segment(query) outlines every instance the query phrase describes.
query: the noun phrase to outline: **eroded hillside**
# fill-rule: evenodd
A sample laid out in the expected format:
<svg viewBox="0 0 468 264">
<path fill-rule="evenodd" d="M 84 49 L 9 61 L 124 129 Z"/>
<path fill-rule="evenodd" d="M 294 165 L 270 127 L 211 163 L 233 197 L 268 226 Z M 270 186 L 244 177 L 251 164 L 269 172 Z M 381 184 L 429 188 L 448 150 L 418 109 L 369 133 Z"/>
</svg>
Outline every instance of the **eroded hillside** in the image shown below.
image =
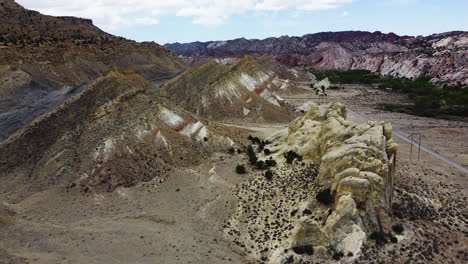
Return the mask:
<svg viewBox="0 0 468 264">
<path fill-rule="evenodd" d="M 421 37 L 401 36 L 391 33 L 350 31 L 348 32 L 326 32 L 295 37 L 284 36 L 279 38 L 255 39 L 238 39 L 226 41 L 214 41 L 202 43 L 198 42 L 182 44 L 178 43 L 166 44 L 165 47 L 184 56 L 194 58 L 212 57 L 217 58 L 236 57 L 246 54 L 256 55 L 267 54 L 273 56 L 279 61 L 290 66 L 305 66 L 320 69 L 365 69 L 383 75 L 411 78 L 426 76 L 432 77 L 434 83 L 468 84 L 467 60 L 468 56 L 468 36 L 466 32 L 450 32 Z"/>
</svg>

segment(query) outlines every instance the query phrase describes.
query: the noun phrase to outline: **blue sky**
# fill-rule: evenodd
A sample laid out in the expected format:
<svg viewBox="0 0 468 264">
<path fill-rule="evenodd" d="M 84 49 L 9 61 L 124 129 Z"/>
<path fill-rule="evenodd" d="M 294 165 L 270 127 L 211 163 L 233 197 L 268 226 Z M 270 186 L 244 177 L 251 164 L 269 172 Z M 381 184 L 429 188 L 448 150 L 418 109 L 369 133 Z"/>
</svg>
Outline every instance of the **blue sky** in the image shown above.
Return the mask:
<svg viewBox="0 0 468 264">
<path fill-rule="evenodd" d="M 52 15 L 71 15 L 90 18 L 100 27 L 110 33 L 139 41 L 154 41 L 162 44 L 172 42 L 184 42 L 233 39 L 241 37 L 254 38 L 278 37 L 283 35 L 296 36 L 324 31 L 362 30 L 371 31 L 393 32 L 400 35 L 426 35 L 455 30 L 468 30 L 468 0 L 191 0 L 82 0 L 78 2 L 74 0 L 16 0 L 21 4 L 28 8 Z"/>
</svg>

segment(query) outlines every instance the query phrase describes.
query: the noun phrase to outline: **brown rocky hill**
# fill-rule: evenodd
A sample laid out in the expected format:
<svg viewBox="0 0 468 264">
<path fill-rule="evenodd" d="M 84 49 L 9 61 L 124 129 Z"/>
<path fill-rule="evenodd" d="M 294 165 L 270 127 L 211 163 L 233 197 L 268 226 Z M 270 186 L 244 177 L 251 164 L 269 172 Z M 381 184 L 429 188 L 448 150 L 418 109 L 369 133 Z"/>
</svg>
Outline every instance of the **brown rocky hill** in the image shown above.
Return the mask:
<svg viewBox="0 0 468 264">
<path fill-rule="evenodd" d="M 0 144 L 0 167 L 2 183 L 1 191 L 18 190 L 18 182 L 24 182 L 24 187 L 21 191 L 32 192 L 44 189 L 56 184 L 63 186 L 82 186 L 84 191 L 95 190 L 112 190 L 120 186 L 130 186 L 143 181 L 149 181 L 156 178 L 162 180 L 166 171 L 173 167 L 182 167 L 196 164 L 203 157 L 216 150 L 225 150 L 235 142 L 235 129 L 221 126 L 207 120 L 201 120 L 176 106 L 166 99 L 158 95 L 159 86 L 147 81 L 139 74 L 131 70 L 122 70 L 116 68 L 106 73 L 69 100 L 55 109 L 37 118 L 31 123 Z"/>
<path fill-rule="evenodd" d="M 38 116 L 56 107 L 77 93 L 104 73 L 115 67 L 135 70 L 147 79 L 151 79 L 169 75 L 182 70 L 187 66 L 177 58 L 174 53 L 155 43 L 140 43 L 111 35 L 94 26 L 91 20 L 71 17 L 58 17 L 48 16 L 24 8 L 12 0 L 0 0 L 0 15 L 2 22 L 0 26 L 0 142 L 31 121 Z"/>
<path fill-rule="evenodd" d="M 0 28 L 0 64 L 13 66 L 29 74 L 43 83 L 56 88 L 61 88 L 65 86 L 77 86 L 93 80 L 114 66 L 136 70 L 148 78 L 153 78 L 165 73 L 180 70 L 185 67 L 172 53 L 156 43 L 139 43 L 106 33 L 94 26 L 91 20 L 72 17 L 58 17 L 48 16 L 24 8 L 12 0 L 0 0 L 0 14 L 2 21 Z"/>
<path fill-rule="evenodd" d="M 181 55 L 188 57 L 236 57 L 246 54 L 255 55 L 268 54 L 273 56 L 279 61 L 290 66 L 304 66 L 322 69 L 366 69 L 384 75 L 412 78 L 423 76 L 431 76 L 434 82 L 447 83 L 468 83 L 468 33 L 459 31 L 431 35 L 425 37 L 399 36 L 393 33 L 386 34 L 378 32 L 346 31 L 344 32 L 326 32 L 295 37 L 284 36 L 279 38 L 255 39 L 248 40 L 243 38 L 227 41 L 198 42 L 183 44 L 178 43 L 166 44 L 165 47 Z"/>
<path fill-rule="evenodd" d="M 262 56 L 255 58 L 251 56 L 245 56 L 230 65 L 226 65 L 212 61 L 189 70 L 174 79 L 167 82 L 162 88 L 163 92 L 174 102 L 186 110 L 206 118 L 222 121 L 243 120 L 250 120 L 256 122 L 283 122 L 291 119 L 291 114 L 280 95 L 290 91 L 295 88 L 291 80 L 299 80 L 304 77 L 302 72 L 287 68 L 277 62 L 271 56 Z"/>
</svg>

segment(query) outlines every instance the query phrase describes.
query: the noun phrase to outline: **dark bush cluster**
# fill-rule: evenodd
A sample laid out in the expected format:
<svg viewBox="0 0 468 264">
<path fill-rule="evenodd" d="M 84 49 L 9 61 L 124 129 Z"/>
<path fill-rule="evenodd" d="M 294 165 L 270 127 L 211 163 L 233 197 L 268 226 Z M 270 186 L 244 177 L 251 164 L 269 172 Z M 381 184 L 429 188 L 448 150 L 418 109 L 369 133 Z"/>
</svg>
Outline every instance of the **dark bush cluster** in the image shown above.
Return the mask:
<svg viewBox="0 0 468 264">
<path fill-rule="evenodd" d="M 252 145 L 249 145 L 246 150 L 246 153 L 248 157 L 249 161 L 251 165 L 256 165 L 258 159 L 255 152 L 254 151 Z"/>
<path fill-rule="evenodd" d="M 257 160 L 256 164 L 255 165 L 258 170 L 262 170 L 267 169 L 267 167 L 264 161 L 260 160 Z"/>
<path fill-rule="evenodd" d="M 268 169 L 269 167 L 273 167 L 277 165 L 276 161 L 271 158 L 269 159 L 264 161 L 262 160 L 257 160 L 255 164 L 256 168 L 260 170 Z"/>
<path fill-rule="evenodd" d="M 392 226 L 392 230 L 397 234 L 402 234 L 404 231 L 404 229 L 402 225 L 400 224 L 396 224 Z"/>
<path fill-rule="evenodd" d="M 284 154 L 284 158 L 285 157 L 287 163 L 289 164 L 293 164 L 292 163 L 296 158 L 298 161 L 302 161 L 302 156 L 299 155 L 295 152 L 291 150 Z"/>
<path fill-rule="evenodd" d="M 270 157 L 271 158 L 265 161 L 266 165 L 266 166 L 271 167 L 273 167 L 277 165 L 277 162 Z"/>
<path fill-rule="evenodd" d="M 330 70 L 320 71 L 313 69 L 309 71 L 316 76 L 318 80 L 322 80 L 327 78 L 333 83 L 343 83 L 341 84 L 358 83 L 371 84 L 379 82 L 380 78 L 378 75 L 374 74 L 370 71 L 366 70 Z"/>
<path fill-rule="evenodd" d="M 333 259 L 338 261 L 339 260 L 343 257 L 344 257 L 344 254 L 341 252 L 335 252 L 332 257 Z"/>
<path fill-rule="evenodd" d="M 273 172 L 270 170 L 269 170 L 265 172 L 265 178 L 269 181 L 271 181 L 273 178 Z"/>
<path fill-rule="evenodd" d="M 236 172 L 239 174 L 244 174 L 246 173 L 246 169 L 244 165 L 239 164 L 239 165 L 236 166 Z"/>
<path fill-rule="evenodd" d="M 322 189 L 317 193 L 316 198 L 318 201 L 326 205 L 333 203 L 333 199 L 334 200 L 331 194 L 331 190 L 329 189 Z"/>
<path fill-rule="evenodd" d="M 313 255 L 314 251 L 313 246 L 309 245 L 305 245 L 303 246 L 297 246 L 292 248 L 293 252 L 300 255 L 306 254 L 307 255 Z"/>
<path fill-rule="evenodd" d="M 394 236 L 392 234 L 388 234 L 382 231 L 376 231 L 372 233 L 371 232 L 370 239 L 374 240 L 377 244 L 382 245 L 387 244 L 389 241 L 393 243 L 397 243 L 398 241 L 398 239 Z"/>
</svg>

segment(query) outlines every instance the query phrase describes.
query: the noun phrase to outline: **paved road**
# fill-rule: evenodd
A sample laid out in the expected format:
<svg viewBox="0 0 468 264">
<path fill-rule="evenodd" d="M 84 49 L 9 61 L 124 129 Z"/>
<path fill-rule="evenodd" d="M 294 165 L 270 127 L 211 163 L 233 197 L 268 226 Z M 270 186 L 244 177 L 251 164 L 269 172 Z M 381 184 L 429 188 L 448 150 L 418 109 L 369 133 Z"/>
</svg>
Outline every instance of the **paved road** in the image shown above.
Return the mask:
<svg viewBox="0 0 468 264">
<path fill-rule="evenodd" d="M 453 167 L 461 171 L 466 174 L 468 174 L 468 169 L 467 169 L 460 165 L 455 163 L 447 158 L 433 151 L 426 146 L 421 144 L 420 146 L 422 150 L 431 155 L 435 157 Z M 419 145 L 413 141 L 412 142 L 409 138 L 394 130 L 393 133 L 394 135 L 408 143 L 418 147 Z M 367 121 L 371 121 L 367 117 L 363 115 L 348 108 L 347 107 L 347 111 L 352 114 Z"/>
</svg>

